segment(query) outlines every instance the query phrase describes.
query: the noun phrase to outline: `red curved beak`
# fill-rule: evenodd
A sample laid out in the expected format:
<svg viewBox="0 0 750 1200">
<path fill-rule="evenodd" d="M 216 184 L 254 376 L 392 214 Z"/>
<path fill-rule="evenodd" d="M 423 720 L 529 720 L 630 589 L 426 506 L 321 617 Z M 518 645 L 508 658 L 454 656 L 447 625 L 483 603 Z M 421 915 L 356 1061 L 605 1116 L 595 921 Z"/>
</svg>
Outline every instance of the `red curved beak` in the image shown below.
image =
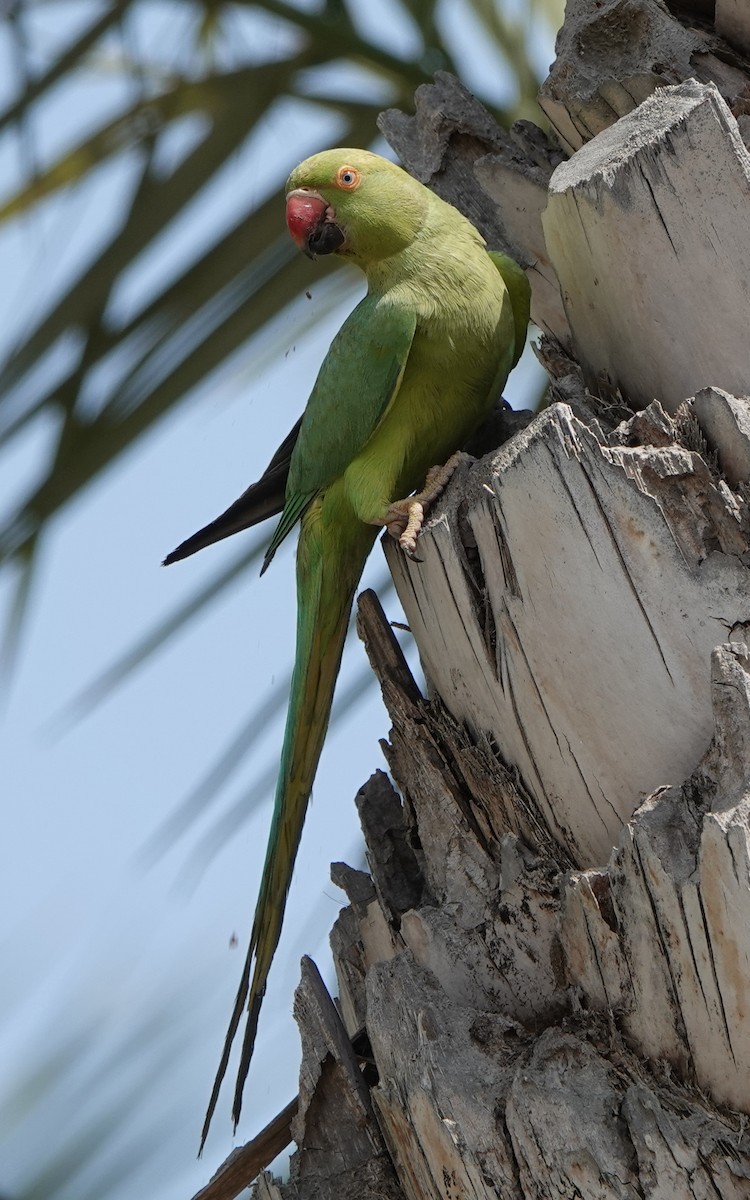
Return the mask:
<svg viewBox="0 0 750 1200">
<path fill-rule="evenodd" d="M 328 206 L 326 201 L 316 193 L 298 190 L 289 193 L 286 200 L 286 222 L 290 235 L 299 248 L 308 253 L 308 244 L 310 239 L 323 223 Z"/>
<path fill-rule="evenodd" d="M 335 213 L 329 204 L 317 193 L 303 189 L 296 189 L 288 194 L 286 204 L 286 220 L 289 231 L 294 241 L 308 257 L 312 258 L 339 252 L 346 242 L 345 232 L 335 221 Z"/>
</svg>

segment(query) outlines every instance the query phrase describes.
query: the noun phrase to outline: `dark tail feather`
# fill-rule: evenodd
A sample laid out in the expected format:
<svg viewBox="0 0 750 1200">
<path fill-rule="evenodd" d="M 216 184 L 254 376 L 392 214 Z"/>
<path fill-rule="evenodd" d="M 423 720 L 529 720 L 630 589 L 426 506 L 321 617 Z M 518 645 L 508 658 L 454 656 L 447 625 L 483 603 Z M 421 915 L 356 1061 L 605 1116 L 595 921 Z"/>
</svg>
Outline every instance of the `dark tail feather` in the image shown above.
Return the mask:
<svg viewBox="0 0 750 1200">
<path fill-rule="evenodd" d="M 235 1131 L 239 1122 L 242 1105 L 244 1086 L 247 1076 L 254 1049 L 260 1012 L 266 989 L 265 983 L 261 991 L 252 997 L 248 1012 L 233 1102 L 232 1115 Z"/>
<path fill-rule="evenodd" d="M 209 545 L 257 524 L 283 511 L 286 485 L 291 456 L 299 432 L 301 418 L 284 440 L 272 459 L 262 477 L 248 489 L 218 517 L 188 538 L 166 556 L 162 564 L 166 566 L 186 558 Z"/>
<path fill-rule="evenodd" d="M 250 976 L 254 954 L 254 941 L 251 941 L 243 968 L 240 983 L 231 1016 L 219 1064 L 213 1085 L 202 1129 L 199 1150 L 199 1157 L 201 1156 L 215 1110 L 228 1063 L 233 1042 L 242 1017 L 249 989 Z M 234 1119 L 235 1129 L 237 1124 L 237 1116 Z"/>
</svg>

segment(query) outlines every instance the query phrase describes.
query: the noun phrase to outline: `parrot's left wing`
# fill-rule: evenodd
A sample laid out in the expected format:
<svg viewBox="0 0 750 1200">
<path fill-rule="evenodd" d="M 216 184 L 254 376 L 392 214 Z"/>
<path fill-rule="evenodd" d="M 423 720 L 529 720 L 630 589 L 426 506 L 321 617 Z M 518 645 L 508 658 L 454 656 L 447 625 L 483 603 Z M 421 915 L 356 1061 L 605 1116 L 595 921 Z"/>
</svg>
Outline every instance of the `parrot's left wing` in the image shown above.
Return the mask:
<svg viewBox="0 0 750 1200">
<path fill-rule="evenodd" d="M 305 411 L 290 463 L 285 507 L 263 563 L 262 573 L 270 563 L 278 547 L 297 522 L 314 496 L 341 475 L 370 438 L 398 393 L 416 329 L 416 313 L 368 294 L 352 312 L 335 338 L 322 365 Z"/>
</svg>

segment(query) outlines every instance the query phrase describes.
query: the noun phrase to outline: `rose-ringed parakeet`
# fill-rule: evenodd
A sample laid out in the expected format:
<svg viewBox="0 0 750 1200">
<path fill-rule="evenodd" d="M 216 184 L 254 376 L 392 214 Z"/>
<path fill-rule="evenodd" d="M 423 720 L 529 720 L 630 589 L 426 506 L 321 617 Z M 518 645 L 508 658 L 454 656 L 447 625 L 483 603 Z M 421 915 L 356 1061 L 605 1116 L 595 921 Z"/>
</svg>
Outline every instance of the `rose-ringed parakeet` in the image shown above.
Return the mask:
<svg viewBox="0 0 750 1200">
<path fill-rule="evenodd" d="M 462 446 L 491 409 L 523 347 L 529 315 L 529 285 L 523 270 L 505 255 L 489 253 L 478 231 L 457 211 L 389 161 L 363 150 L 337 149 L 312 156 L 291 172 L 286 189 L 286 221 L 293 240 L 309 255 L 338 254 L 362 268 L 369 289 L 335 337 L 320 370 L 302 418 L 272 460 L 264 476 L 215 521 L 191 537 L 165 559 L 168 564 L 281 510 L 281 516 L 264 561 L 265 570 L 282 540 L 300 522 L 297 562 L 298 618 L 296 656 L 271 829 L 247 957 L 204 1127 L 204 1140 L 243 1011 L 248 1013 L 232 1113 L 237 1123 L 269 970 L 280 936 L 285 905 L 306 810 L 327 726 L 355 589 L 377 534 L 385 525 L 411 550 L 421 511 L 409 497 L 436 464 L 442 464 Z"/>
</svg>

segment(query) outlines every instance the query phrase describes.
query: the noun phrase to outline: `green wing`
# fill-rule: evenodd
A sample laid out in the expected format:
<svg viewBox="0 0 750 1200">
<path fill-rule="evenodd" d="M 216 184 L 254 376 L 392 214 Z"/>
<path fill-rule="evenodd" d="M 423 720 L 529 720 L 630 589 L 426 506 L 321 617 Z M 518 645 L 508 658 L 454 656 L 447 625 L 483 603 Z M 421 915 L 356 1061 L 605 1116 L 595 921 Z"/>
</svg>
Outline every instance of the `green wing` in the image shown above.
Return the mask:
<svg viewBox="0 0 750 1200">
<path fill-rule="evenodd" d="M 503 278 L 511 301 L 514 320 L 515 336 L 515 348 L 511 366 L 516 366 L 524 347 L 530 315 L 531 290 L 526 273 L 513 259 L 499 251 L 490 251 L 489 255 Z"/>
<path fill-rule="evenodd" d="M 306 408 L 290 464 L 284 509 L 263 564 L 265 570 L 280 544 L 297 522 L 314 495 L 340 476 L 370 438 L 399 389 L 416 328 L 416 314 L 368 294 L 352 312 L 334 339 L 322 365 Z"/>
</svg>

